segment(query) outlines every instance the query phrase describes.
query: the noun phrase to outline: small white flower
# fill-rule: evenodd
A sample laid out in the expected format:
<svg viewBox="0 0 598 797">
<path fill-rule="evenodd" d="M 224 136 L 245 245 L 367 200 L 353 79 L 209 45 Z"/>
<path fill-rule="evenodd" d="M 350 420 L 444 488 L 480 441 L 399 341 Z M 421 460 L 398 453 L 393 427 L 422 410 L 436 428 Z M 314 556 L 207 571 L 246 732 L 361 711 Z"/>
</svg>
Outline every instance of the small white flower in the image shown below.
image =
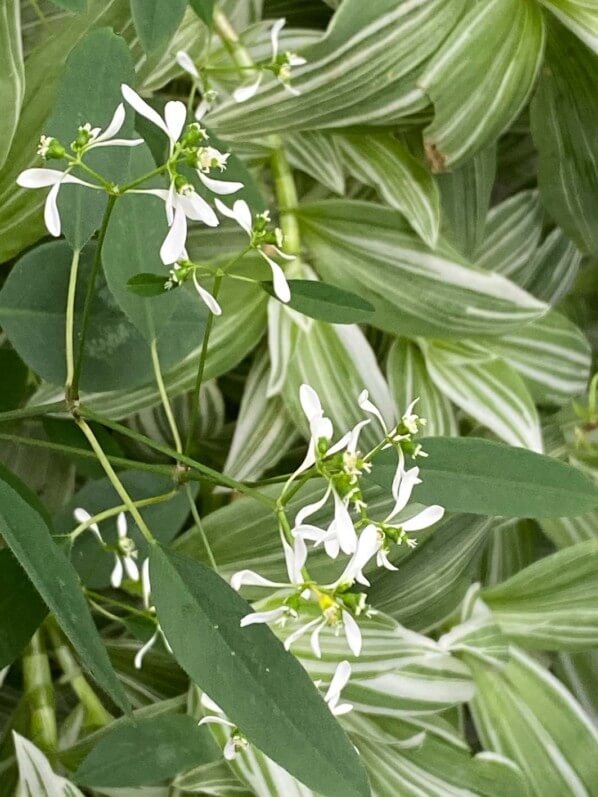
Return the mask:
<svg viewBox="0 0 598 797">
<path fill-rule="evenodd" d="M 198 722 L 199 726 L 210 724 L 216 724 L 231 729 L 231 734 L 224 748 L 223 752 L 225 759 L 230 761 L 235 759 L 237 755 L 248 747 L 248 741 L 245 736 L 241 733 L 235 724 L 225 717 L 224 713 L 220 707 L 204 693 L 201 698 L 201 703 L 203 707 L 215 713 L 204 717 Z"/>
<path fill-rule="evenodd" d="M 225 170 L 231 153 L 223 153 L 217 149 L 211 146 L 200 147 L 198 151 L 197 167 L 200 175 L 209 173 L 211 169 L 218 168 L 221 172 Z M 235 191 L 226 191 L 225 193 L 232 193 Z M 236 185 L 233 183 L 227 185 Z M 237 187 L 235 190 L 239 190 Z"/>
<path fill-rule="evenodd" d="M 186 106 L 181 101 L 170 101 L 165 104 L 163 117 L 147 103 L 128 85 L 122 83 L 121 88 L 122 94 L 127 103 L 138 113 L 160 129 L 167 135 L 169 142 L 169 153 L 172 154 L 185 126 L 187 114 Z"/>
<path fill-rule="evenodd" d="M 99 542 L 103 545 L 105 544 L 97 523 L 91 522 L 92 516 L 84 509 L 79 507 L 74 510 L 73 514 L 78 523 L 91 531 L 97 538 Z"/>
<path fill-rule="evenodd" d="M 124 511 L 117 515 L 118 553 L 114 552 L 115 562 L 111 577 L 111 583 L 114 588 L 120 588 L 123 578 L 125 572 L 132 581 L 139 581 L 139 570 L 136 563 L 137 552 L 134 541 L 127 536 L 128 532 L 127 520 Z"/>
<path fill-rule="evenodd" d="M 239 226 L 244 230 L 251 240 L 253 233 L 252 217 L 248 204 L 243 200 L 236 200 L 231 209 L 217 198 L 214 203 L 221 214 L 236 221 Z M 274 292 L 278 299 L 284 303 L 289 303 L 291 295 L 289 286 L 281 266 L 267 254 L 262 246 L 257 246 L 257 250 L 270 267 L 272 274 Z M 285 260 L 292 261 L 295 257 L 286 254 L 274 245 L 269 245 L 278 256 Z"/>
<path fill-rule="evenodd" d="M 169 653 L 173 653 L 172 648 L 166 638 L 159 622 L 157 622 L 156 629 L 154 633 L 144 645 L 139 650 L 135 656 L 134 661 L 134 665 L 136 669 L 141 669 L 144 657 L 148 652 L 156 643 L 161 636 L 165 646 Z M 141 576 L 143 603 L 146 610 L 155 614 L 155 609 L 151 604 L 151 591 L 149 571 L 149 559 L 145 559 L 142 565 L 141 572 Z"/>
<path fill-rule="evenodd" d="M 337 666 L 329 687 L 324 697 L 324 699 L 333 715 L 340 716 L 348 713 L 353 709 L 353 705 L 346 703 L 339 703 L 342 691 L 346 686 L 349 681 L 351 674 L 351 667 L 348 661 L 341 661 Z"/>
<path fill-rule="evenodd" d="M 180 50 L 176 54 L 175 58 L 178 65 L 192 77 L 197 81 L 199 78 L 199 73 L 195 64 L 187 52 Z"/>
<path fill-rule="evenodd" d="M 360 656 L 362 645 L 362 636 L 358 624 L 351 614 L 346 609 L 342 609 L 335 603 L 330 609 L 325 611 L 324 616 L 312 620 L 301 626 L 286 638 L 284 642 L 285 649 L 289 650 L 295 642 L 310 631 L 310 645 L 314 654 L 318 658 L 322 657 L 319 635 L 323 629 L 328 626 L 334 627 L 337 633 L 342 629 L 351 652 L 356 656 Z"/>
<path fill-rule="evenodd" d="M 352 584 L 356 581 L 365 586 L 370 586 L 370 583 L 364 575 L 363 570 L 372 558 L 377 555 L 380 548 L 380 537 L 374 524 L 368 524 L 362 531 L 357 540 L 356 548 L 354 553 L 342 574 L 337 580 L 336 585 Z"/>
<path fill-rule="evenodd" d="M 294 544 L 292 548 L 287 541 L 282 538 L 282 542 L 285 558 L 285 562 L 289 579 L 288 582 L 277 582 L 264 578 L 254 571 L 246 569 L 236 572 L 231 578 L 231 587 L 238 592 L 242 586 L 272 587 L 277 588 L 290 587 L 294 588 L 299 587 L 303 584 L 302 570 L 307 560 L 307 550 L 304 540 L 300 537 L 295 537 Z M 241 625 L 250 624 L 242 621 Z"/>
<path fill-rule="evenodd" d="M 65 184 L 78 184 L 96 190 L 103 190 L 100 186 L 94 185 L 71 175 L 68 171 L 64 172 L 47 168 L 30 168 L 20 173 L 16 181 L 19 186 L 25 188 L 40 188 L 51 187 L 45 202 L 44 219 L 46 227 L 52 236 L 59 237 L 61 233 L 61 222 L 58 210 L 57 201 L 60 188 Z"/>
<path fill-rule="evenodd" d="M 134 147 L 144 143 L 143 138 L 133 139 L 117 139 L 116 136 L 124 124 L 126 114 L 123 103 L 119 103 L 109 124 L 103 131 L 97 127 L 92 129 L 89 123 L 79 128 L 89 134 L 89 141 L 81 148 L 81 153 L 87 152 L 95 148 L 101 147 L 114 146 Z"/>
</svg>

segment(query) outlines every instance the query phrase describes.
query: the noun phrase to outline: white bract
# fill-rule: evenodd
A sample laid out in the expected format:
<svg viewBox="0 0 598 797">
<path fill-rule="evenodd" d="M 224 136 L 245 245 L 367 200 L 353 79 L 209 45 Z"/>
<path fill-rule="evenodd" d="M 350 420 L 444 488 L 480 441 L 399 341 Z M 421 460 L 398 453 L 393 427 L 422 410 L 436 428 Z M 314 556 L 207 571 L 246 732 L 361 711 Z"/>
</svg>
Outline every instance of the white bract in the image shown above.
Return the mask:
<svg viewBox="0 0 598 797">
<path fill-rule="evenodd" d="M 101 187 L 82 180 L 72 175 L 68 171 L 64 172 L 48 168 L 30 168 L 20 173 L 16 181 L 20 187 L 33 189 L 51 187 L 46 199 L 44 209 L 44 222 L 49 233 L 55 237 L 59 237 L 61 233 L 61 221 L 57 204 L 58 195 L 61 187 L 66 184 L 74 184 L 81 185 L 94 190 L 103 190 Z"/>
<path fill-rule="evenodd" d="M 134 659 L 134 665 L 136 669 L 141 669 L 144 657 L 151 648 L 156 644 L 157 640 L 161 637 L 168 652 L 173 653 L 172 649 L 166 638 L 159 622 L 157 622 L 155 631 L 145 644 L 138 651 Z M 149 559 L 145 559 L 142 565 L 141 571 L 142 591 L 144 607 L 150 613 L 155 614 L 155 608 L 151 603 L 151 591 L 149 571 Z"/>
<path fill-rule="evenodd" d="M 285 253 L 279 248 L 282 244 L 282 232 L 278 237 L 278 246 L 272 243 L 258 244 L 255 238 L 255 232 L 251 212 L 247 203 L 243 200 L 236 200 L 231 208 L 227 207 L 221 200 L 215 199 L 215 205 L 221 214 L 236 221 L 239 226 L 245 231 L 256 249 L 269 266 L 272 274 L 274 293 L 280 301 L 286 303 L 290 301 L 291 295 L 289 286 L 281 266 L 264 251 L 264 246 L 268 246 L 281 258 L 291 262 L 295 257 Z M 269 222 L 269 214 L 266 212 L 257 216 L 257 220 L 263 222 Z"/>
<path fill-rule="evenodd" d="M 199 725 L 215 724 L 230 729 L 231 733 L 225 746 L 223 752 L 225 759 L 230 761 L 236 758 L 238 754 L 248 747 L 248 741 L 244 735 L 240 732 L 236 725 L 227 718 L 222 710 L 209 696 L 204 693 L 201 698 L 201 703 L 204 708 L 214 713 L 204 717 L 199 721 Z"/>
<path fill-rule="evenodd" d="M 81 524 L 86 524 L 98 540 L 104 549 L 113 553 L 115 562 L 110 579 L 111 584 L 115 589 L 121 586 L 125 572 L 132 581 L 139 581 L 139 571 L 136 561 L 138 554 L 134 540 L 128 537 L 128 529 L 126 516 L 124 512 L 119 513 L 116 520 L 118 540 L 114 547 L 105 542 L 96 523 L 89 523 L 92 517 L 85 509 L 79 507 L 74 510 L 74 517 Z"/>
<path fill-rule="evenodd" d="M 334 716 L 340 716 L 348 713 L 353 710 L 353 705 L 346 703 L 339 703 L 342 691 L 349 682 L 351 674 L 351 666 L 348 661 L 341 661 L 337 666 L 330 684 L 324 698 Z"/>
</svg>

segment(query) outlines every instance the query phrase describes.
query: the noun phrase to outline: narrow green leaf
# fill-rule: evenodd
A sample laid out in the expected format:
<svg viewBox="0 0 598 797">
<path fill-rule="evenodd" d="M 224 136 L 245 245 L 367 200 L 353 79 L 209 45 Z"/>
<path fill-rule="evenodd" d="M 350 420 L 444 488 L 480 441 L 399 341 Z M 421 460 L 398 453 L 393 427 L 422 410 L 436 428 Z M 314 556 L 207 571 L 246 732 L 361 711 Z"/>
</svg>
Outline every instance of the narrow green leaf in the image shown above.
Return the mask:
<svg viewBox="0 0 598 797">
<path fill-rule="evenodd" d="M 290 280 L 289 285 L 291 292 L 291 298 L 288 304 L 291 308 L 307 316 L 334 324 L 349 324 L 368 323 L 375 309 L 370 303 L 353 293 L 329 284 L 313 280 Z M 262 286 L 267 293 L 276 298 L 272 282 L 261 282 Z"/>
<path fill-rule="evenodd" d="M 76 13 L 80 13 L 85 12 L 87 8 L 88 0 L 51 0 L 52 3 L 57 6 Z"/>
<path fill-rule="evenodd" d="M 0 550 L 0 670 L 14 661 L 20 654 L 32 635 L 46 616 L 47 608 L 22 568 L 9 550 Z"/>
<path fill-rule="evenodd" d="M 3 376 L 3 381 L 2 390 L 0 393 L 0 411 L 5 411 L 15 409 L 23 400 L 28 390 L 27 384 L 29 375 L 28 369 L 23 361 L 15 351 L 11 349 L 4 348 L 0 350 L 0 372 Z"/>
<path fill-rule="evenodd" d="M 165 294 L 165 277 L 157 274 L 148 272 L 149 273 L 140 273 L 133 275 L 127 282 L 127 286 L 130 291 L 140 296 L 147 297 L 152 297 Z"/>
<path fill-rule="evenodd" d="M 228 586 L 216 573 L 197 562 L 154 546 L 150 555 L 152 590 L 158 616 L 177 660 L 190 676 L 222 709 L 244 734 L 266 754 L 307 785 L 329 797 L 368 797 L 369 789 L 365 773 L 347 738 L 301 666 L 264 624 L 241 628 L 240 621 L 249 611 L 249 605 Z"/>
<path fill-rule="evenodd" d="M 592 3 L 587 0 L 539 0 L 548 9 L 583 42 L 598 55 L 598 8 Z"/>
<path fill-rule="evenodd" d="M 94 624 L 75 569 L 52 539 L 48 526 L 42 517 L 33 507 L 26 488 L 22 485 L 17 489 L 13 488 L 14 478 L 0 468 L 0 533 L 31 580 L 76 650 L 82 662 L 98 683 L 125 712 L 130 709 L 129 702 L 122 686 L 114 673 L 104 646 Z"/>
<path fill-rule="evenodd" d="M 19 0 L 5 0 L 0 7 L 0 51 L 2 55 L 2 68 L 0 72 L 0 105 L 4 110 L 0 123 L 0 167 L 2 167 L 8 155 L 18 123 L 25 89 L 25 79 L 21 35 L 21 17 Z"/>
<path fill-rule="evenodd" d="M 416 501 L 427 504 L 438 503 L 451 512 L 469 512 L 491 516 L 540 518 L 576 516 L 598 506 L 598 487 L 581 471 L 558 460 L 530 451 L 479 438 L 437 438 L 423 438 L 422 447 L 429 457 L 418 459 L 422 481 L 415 489 L 413 495 Z M 384 452 L 377 457 L 370 478 L 389 490 L 396 465 L 396 458 L 392 453 Z"/>
<path fill-rule="evenodd" d="M 174 35 L 183 17 L 187 3 L 186 0 L 169 0 L 165 2 L 161 0 L 130 0 L 132 16 L 140 40 L 146 52 L 151 53 L 167 43 Z"/>
<path fill-rule="evenodd" d="M 145 719 L 137 719 L 134 724 L 129 723 L 115 728 L 101 738 L 77 769 L 73 779 L 78 783 L 98 788 L 131 787 L 157 784 L 191 768 L 212 760 L 213 756 L 209 739 L 191 716 L 166 715 Z"/>
<path fill-rule="evenodd" d="M 214 8 L 215 6 L 216 0 L 189 0 L 189 4 L 195 12 L 206 24 L 211 26 Z"/>
</svg>

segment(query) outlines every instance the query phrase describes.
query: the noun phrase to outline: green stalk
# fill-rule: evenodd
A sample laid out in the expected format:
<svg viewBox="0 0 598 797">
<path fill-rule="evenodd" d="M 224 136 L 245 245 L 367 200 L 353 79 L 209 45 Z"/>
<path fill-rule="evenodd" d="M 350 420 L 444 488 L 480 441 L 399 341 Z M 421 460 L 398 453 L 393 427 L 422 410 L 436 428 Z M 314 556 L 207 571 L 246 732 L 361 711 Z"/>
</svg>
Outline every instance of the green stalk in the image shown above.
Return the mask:
<svg viewBox="0 0 598 797">
<path fill-rule="evenodd" d="M 80 524 L 68 535 L 73 543 L 84 531 L 86 531 L 91 525 L 99 523 L 129 509 L 126 504 L 122 504 L 110 508 L 96 514 Z M 177 495 L 177 491 L 174 488 L 173 491 L 133 502 L 137 509 L 154 505 L 168 501 Z"/>
<path fill-rule="evenodd" d="M 35 744 L 46 753 L 53 753 L 57 747 L 57 731 L 54 690 L 49 662 L 44 643 L 41 630 L 38 630 L 31 639 L 22 657 L 24 693 L 29 706 L 30 716 L 31 737 Z"/>
<path fill-rule="evenodd" d="M 79 399 L 79 384 L 85 347 L 85 342 L 89 324 L 96 283 L 101 265 L 101 255 L 109 221 L 116 201 L 116 196 L 109 195 L 97 240 L 97 247 L 84 302 L 78 350 L 73 376 L 67 401 L 72 405 L 76 404 Z"/>
<path fill-rule="evenodd" d="M 68 682 L 86 711 L 88 724 L 94 727 L 102 727 L 110 723 L 113 717 L 104 707 L 84 676 L 74 656 L 65 641 L 53 616 L 49 616 L 45 624 L 57 660 Z"/>
<path fill-rule="evenodd" d="M 212 568 L 216 571 L 218 570 L 215 558 L 206 534 L 189 485 L 186 485 L 186 491 L 193 519 L 198 529 L 205 549 Z"/>
<path fill-rule="evenodd" d="M 151 344 L 151 355 L 155 378 L 158 388 L 161 400 L 176 448 L 177 452 L 182 452 L 182 443 L 163 378 L 158 355 L 156 338 L 153 338 Z"/>
<path fill-rule="evenodd" d="M 58 412 L 64 412 L 65 408 L 64 400 L 40 405 L 32 406 L 0 413 L 0 423 L 36 417 Z"/>
<path fill-rule="evenodd" d="M 78 270 L 80 255 L 80 250 L 76 248 L 73 252 L 69 280 L 67 297 L 66 318 L 66 338 L 65 342 L 66 360 L 66 379 L 65 394 L 67 398 L 71 395 L 74 375 L 74 322 L 76 291 Z"/>
<path fill-rule="evenodd" d="M 283 250 L 290 255 L 299 255 L 301 251 L 301 242 L 299 224 L 296 216 L 293 211 L 298 205 L 298 197 L 292 171 L 287 159 L 282 142 L 279 136 L 273 136 L 272 141 L 277 145 L 271 157 L 272 172 L 274 179 L 274 184 L 280 216 L 280 223 L 284 236 Z"/>
</svg>

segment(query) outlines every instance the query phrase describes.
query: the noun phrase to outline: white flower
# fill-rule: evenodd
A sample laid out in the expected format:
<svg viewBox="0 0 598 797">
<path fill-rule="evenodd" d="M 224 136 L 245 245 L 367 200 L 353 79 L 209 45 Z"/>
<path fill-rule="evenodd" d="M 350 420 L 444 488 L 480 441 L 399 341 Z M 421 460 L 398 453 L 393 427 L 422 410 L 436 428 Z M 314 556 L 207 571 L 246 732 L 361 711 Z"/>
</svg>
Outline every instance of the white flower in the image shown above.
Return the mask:
<svg viewBox="0 0 598 797">
<path fill-rule="evenodd" d="M 356 581 L 365 586 L 370 586 L 370 583 L 364 575 L 363 570 L 368 563 L 379 551 L 381 542 L 376 526 L 372 524 L 368 524 L 362 531 L 357 540 L 356 549 L 341 576 L 337 579 L 336 586 L 349 584 L 350 586 Z"/>
<path fill-rule="evenodd" d="M 176 54 L 175 58 L 178 65 L 192 77 L 197 81 L 199 78 L 199 73 L 195 64 L 187 52 L 180 50 Z"/>
<path fill-rule="evenodd" d="M 419 478 L 419 468 L 415 467 L 405 472 L 399 464 L 392 485 L 392 492 L 395 503 L 393 508 L 385 519 L 383 524 L 391 524 L 393 520 L 407 505 L 414 487 L 422 482 Z M 430 505 L 400 524 L 400 529 L 405 532 L 411 532 L 425 529 L 439 521 L 444 516 L 444 508 L 438 505 Z M 406 541 L 414 548 L 414 542 Z"/>
<path fill-rule="evenodd" d="M 341 609 L 336 603 L 324 612 L 324 617 L 317 618 L 301 626 L 286 638 L 284 642 L 285 649 L 289 651 L 293 644 L 311 630 L 310 645 L 315 656 L 321 659 L 320 633 L 327 626 L 333 626 L 338 634 L 342 628 L 349 648 L 355 656 L 360 656 L 362 645 L 362 635 L 356 620 L 346 609 Z"/>
<path fill-rule="evenodd" d="M 135 111 L 159 128 L 167 135 L 169 142 L 169 153 L 171 157 L 185 126 L 187 113 L 185 104 L 179 101 L 169 101 L 165 104 L 163 117 L 139 96 L 132 88 L 125 84 L 121 84 L 121 91 L 124 98 Z"/>
<path fill-rule="evenodd" d="M 296 537 L 292 547 L 284 538 L 281 540 L 283 548 L 289 582 L 277 582 L 264 578 L 254 571 L 246 569 L 236 572 L 231 578 L 231 587 L 238 592 L 242 586 L 249 586 L 283 588 L 295 588 L 303 586 L 303 576 L 302 572 L 307 559 L 307 550 L 304 540 L 300 537 Z M 287 611 L 282 607 L 284 611 L 277 609 L 271 612 L 259 613 L 259 620 L 257 614 L 246 615 L 241 622 L 241 626 L 249 625 L 255 622 L 266 622 L 272 619 L 277 619 L 276 614 L 280 617 Z M 260 618 L 265 615 L 269 615 L 267 621 Z"/>
<path fill-rule="evenodd" d="M 253 229 L 251 212 L 245 200 L 236 200 L 231 209 L 217 198 L 214 203 L 221 214 L 236 221 L 239 226 L 245 231 L 251 240 L 253 233 Z M 266 254 L 262 246 L 257 246 L 257 250 L 270 267 L 272 274 L 274 292 L 278 299 L 284 303 L 289 303 L 291 296 L 290 289 L 283 271 L 280 265 Z M 270 244 L 271 248 L 275 251 L 278 256 L 287 261 L 293 261 L 295 257 L 284 253 L 277 247 Z"/>
<path fill-rule="evenodd" d="M 88 142 L 80 148 L 80 152 L 84 153 L 98 147 L 117 146 L 134 147 L 144 143 L 143 139 L 119 139 L 115 138 L 116 134 L 120 131 L 125 120 L 125 109 L 123 104 L 119 103 L 108 126 L 103 131 L 98 127 L 92 128 L 89 123 L 79 127 L 79 132 L 83 132 L 89 136 Z"/>
<path fill-rule="evenodd" d="M 194 270 L 192 277 L 195 289 L 202 300 L 214 315 L 219 316 L 222 314 L 222 310 L 219 304 L 212 294 L 201 286 Z"/>
<path fill-rule="evenodd" d="M 117 515 L 118 551 L 114 553 L 115 563 L 111 576 L 111 583 L 114 588 L 118 588 L 121 586 L 125 570 L 131 581 L 139 581 L 139 570 L 136 563 L 137 552 L 134 541 L 127 536 L 128 531 L 126 515 L 123 511 Z"/>
<path fill-rule="evenodd" d="M 55 237 L 59 237 L 61 233 L 61 222 L 57 205 L 58 192 L 63 184 L 78 184 L 96 190 L 104 190 L 99 186 L 91 184 L 73 176 L 68 171 L 64 172 L 47 168 L 30 168 L 20 173 L 16 181 L 19 186 L 25 188 L 39 188 L 52 187 L 45 201 L 44 216 L 44 221 L 49 233 Z"/>
<path fill-rule="evenodd" d="M 157 640 L 161 637 L 168 652 L 172 654 L 173 651 L 166 638 L 159 622 L 157 622 L 155 632 L 143 646 L 139 650 L 135 656 L 134 661 L 134 665 L 136 669 L 141 669 L 144 657 L 151 648 L 156 644 Z M 155 613 L 155 608 L 151 605 L 151 601 L 150 597 L 151 591 L 149 571 L 149 559 L 145 559 L 142 565 L 141 571 L 142 593 L 144 606 L 147 611 Z"/>
<path fill-rule="evenodd" d="M 351 667 L 348 661 L 341 661 L 337 666 L 329 687 L 324 697 L 325 702 L 327 703 L 333 715 L 340 716 L 348 713 L 353 709 L 353 705 L 346 703 L 339 703 L 342 691 L 349 681 L 351 674 Z"/>
<path fill-rule="evenodd" d="M 203 717 L 198 724 L 201 726 L 208 724 L 216 724 L 231 729 L 231 734 L 224 748 L 223 753 L 226 760 L 232 760 L 236 758 L 239 753 L 246 749 L 248 745 L 248 741 L 245 736 L 241 733 L 235 724 L 225 717 L 224 713 L 220 707 L 204 693 L 201 698 L 201 703 L 203 707 L 210 711 L 214 712 L 214 714 Z"/>
<path fill-rule="evenodd" d="M 99 542 L 103 545 L 105 544 L 97 523 L 91 522 L 92 516 L 84 509 L 79 507 L 74 510 L 73 514 L 75 518 L 83 528 L 88 528 L 97 538 Z"/>
</svg>

